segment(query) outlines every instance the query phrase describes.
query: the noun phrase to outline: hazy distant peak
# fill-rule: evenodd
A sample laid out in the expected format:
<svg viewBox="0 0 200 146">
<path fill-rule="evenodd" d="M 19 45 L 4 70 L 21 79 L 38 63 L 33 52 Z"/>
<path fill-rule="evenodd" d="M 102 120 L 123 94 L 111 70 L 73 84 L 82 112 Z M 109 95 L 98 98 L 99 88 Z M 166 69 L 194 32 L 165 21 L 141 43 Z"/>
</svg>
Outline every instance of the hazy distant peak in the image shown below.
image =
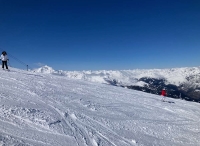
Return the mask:
<svg viewBox="0 0 200 146">
<path fill-rule="evenodd" d="M 34 70 L 34 72 L 45 73 L 53 73 L 55 70 L 53 68 L 46 65 L 44 66 L 43 66 L 39 68 Z"/>
</svg>

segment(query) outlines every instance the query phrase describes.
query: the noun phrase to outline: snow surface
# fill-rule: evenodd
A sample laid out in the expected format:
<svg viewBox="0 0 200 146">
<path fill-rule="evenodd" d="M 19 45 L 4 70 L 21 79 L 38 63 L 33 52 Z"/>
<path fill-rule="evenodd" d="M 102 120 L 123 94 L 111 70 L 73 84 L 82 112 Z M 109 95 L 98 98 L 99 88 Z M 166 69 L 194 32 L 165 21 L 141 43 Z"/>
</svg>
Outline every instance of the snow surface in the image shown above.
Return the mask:
<svg viewBox="0 0 200 146">
<path fill-rule="evenodd" d="M 42 73 L 30 72 L 12 68 L 10 72 L 0 70 L 0 146 L 10 146 L 14 145 L 33 146 L 200 146 L 200 104 L 176 99 L 171 99 L 167 98 L 165 103 L 161 101 L 161 96 L 154 95 L 119 87 L 67 78 L 63 76 Z M 121 72 L 116 72 L 116 76 L 121 76 Z"/>
<path fill-rule="evenodd" d="M 143 81 L 139 81 L 140 78 L 146 77 L 160 79 L 164 79 L 166 80 L 166 84 L 173 84 L 177 86 L 187 82 L 187 78 L 191 76 L 200 78 L 200 67 L 188 67 L 182 68 L 162 69 L 148 69 L 150 70 L 144 69 L 129 70 L 109 71 L 104 70 L 96 71 L 63 71 L 61 70 L 57 71 L 50 67 L 46 66 L 36 69 L 35 68 L 34 72 L 38 72 L 49 73 L 66 76 L 69 78 L 77 79 L 81 79 L 87 81 L 102 83 L 108 84 L 109 83 L 115 81 L 117 85 L 129 86 L 130 85 L 143 86 L 147 84 Z"/>
</svg>

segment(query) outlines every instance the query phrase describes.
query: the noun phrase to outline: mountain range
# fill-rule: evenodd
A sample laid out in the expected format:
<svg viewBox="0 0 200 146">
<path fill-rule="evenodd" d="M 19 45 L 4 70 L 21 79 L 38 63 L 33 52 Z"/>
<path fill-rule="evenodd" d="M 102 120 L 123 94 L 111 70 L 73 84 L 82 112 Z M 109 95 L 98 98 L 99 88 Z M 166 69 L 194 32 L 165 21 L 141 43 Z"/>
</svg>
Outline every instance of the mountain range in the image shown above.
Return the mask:
<svg viewBox="0 0 200 146">
<path fill-rule="evenodd" d="M 88 71 L 72 71 L 54 70 L 53 68 L 46 65 L 37 69 L 34 69 L 33 72 L 38 72 L 47 74 L 51 74 L 65 76 L 72 79 L 76 79 L 99 83 L 108 84 L 141 91 L 145 92 L 159 95 L 164 87 L 167 91 L 167 97 L 178 98 L 191 101 L 200 102 L 200 67 L 186 67 L 182 68 L 160 69 L 146 69 L 124 70 L 114 71 L 110 70 Z"/>
</svg>

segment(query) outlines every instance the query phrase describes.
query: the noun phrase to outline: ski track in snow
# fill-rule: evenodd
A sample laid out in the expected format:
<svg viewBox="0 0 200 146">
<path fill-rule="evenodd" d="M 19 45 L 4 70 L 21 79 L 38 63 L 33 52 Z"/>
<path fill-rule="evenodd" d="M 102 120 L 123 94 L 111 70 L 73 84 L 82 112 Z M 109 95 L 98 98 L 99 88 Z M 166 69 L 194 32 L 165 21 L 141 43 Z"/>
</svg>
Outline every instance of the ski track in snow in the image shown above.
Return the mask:
<svg viewBox="0 0 200 146">
<path fill-rule="evenodd" d="M 11 72 L 0 71 L 0 146 L 20 145 L 27 146 L 91 146 L 148 146 L 152 145 L 157 146 L 198 146 L 200 142 L 199 138 L 200 132 L 200 111 L 199 104 L 185 101 L 167 98 L 166 100 L 175 103 L 161 102 L 161 96 L 153 95 L 123 88 L 77 80 L 70 79 L 65 77 L 47 74 L 33 73 L 11 68 Z"/>
</svg>

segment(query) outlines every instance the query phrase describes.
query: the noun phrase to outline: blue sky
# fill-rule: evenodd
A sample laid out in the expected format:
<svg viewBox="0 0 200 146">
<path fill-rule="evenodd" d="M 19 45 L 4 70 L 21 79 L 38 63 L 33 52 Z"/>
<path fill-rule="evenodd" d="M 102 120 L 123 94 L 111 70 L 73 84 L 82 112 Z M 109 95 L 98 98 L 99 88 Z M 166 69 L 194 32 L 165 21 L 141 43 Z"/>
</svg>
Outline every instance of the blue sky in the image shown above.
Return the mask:
<svg viewBox="0 0 200 146">
<path fill-rule="evenodd" d="M 2 51 L 5 50 L 10 54 L 33 68 L 40 67 L 37 65 L 48 65 L 55 69 L 70 70 L 103 70 L 141 69 L 162 68 L 200 66 L 200 0 L 16 0 L 0 0 L 0 47 Z M 25 67 L 10 56 L 10 62 L 11 66 L 19 68 Z"/>
</svg>

